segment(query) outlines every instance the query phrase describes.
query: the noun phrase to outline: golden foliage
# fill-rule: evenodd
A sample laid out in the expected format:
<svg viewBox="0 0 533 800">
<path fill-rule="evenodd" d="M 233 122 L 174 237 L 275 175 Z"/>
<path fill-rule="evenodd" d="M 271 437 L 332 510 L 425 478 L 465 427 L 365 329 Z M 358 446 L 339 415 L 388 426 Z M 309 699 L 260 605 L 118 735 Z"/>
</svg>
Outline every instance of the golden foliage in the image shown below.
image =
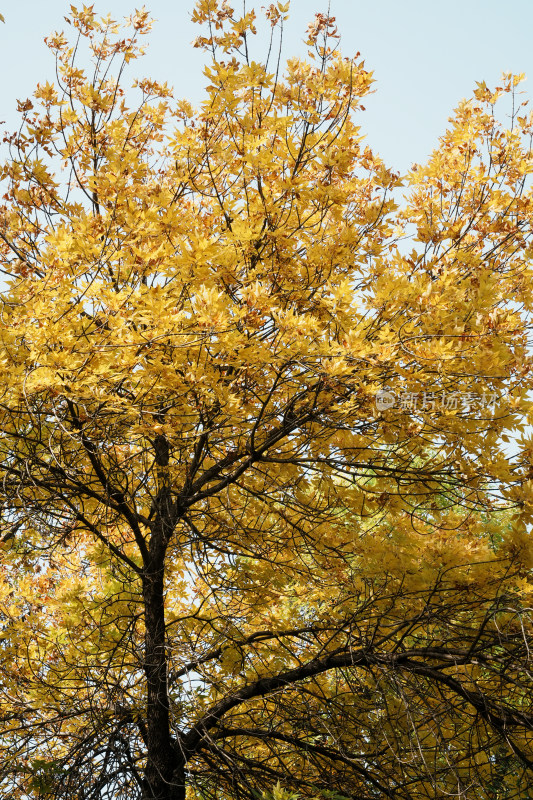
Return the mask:
<svg viewBox="0 0 533 800">
<path fill-rule="evenodd" d="M 146 798 L 206 798 L 431 797 L 519 798 L 531 769 L 533 716 L 528 688 L 533 503 L 531 421 L 532 192 L 530 186 L 532 117 L 517 101 L 507 130 L 496 121 L 495 105 L 515 97 L 520 77 L 506 75 L 494 92 L 480 83 L 472 100 L 460 103 L 433 155 L 402 180 L 364 143 L 356 120 L 374 79 L 361 60 L 341 57 L 334 18 L 318 14 L 308 29 L 309 61 L 289 59 L 285 70 L 251 59 L 251 38 L 263 24 L 276 36 L 289 5 L 270 4 L 262 22 L 252 9 L 240 18 L 225 0 L 199 0 L 192 17 L 207 29 L 195 42 L 210 53 L 205 100 L 198 109 L 174 98 L 168 85 L 147 79 L 135 82 L 131 107 L 116 73 L 139 55 L 152 22 L 144 8 L 129 19 L 130 34 L 89 7 L 72 8 L 69 22 L 91 53 L 92 74 L 64 33 L 48 37 L 59 67 L 57 84 L 44 83 L 20 107 L 24 122 L 2 171 L 6 191 L 0 213 L 0 260 L 8 285 L 2 296 L 0 417 L 2 531 L 0 614 L 2 625 L 0 785 L 12 797 Z"/>
</svg>

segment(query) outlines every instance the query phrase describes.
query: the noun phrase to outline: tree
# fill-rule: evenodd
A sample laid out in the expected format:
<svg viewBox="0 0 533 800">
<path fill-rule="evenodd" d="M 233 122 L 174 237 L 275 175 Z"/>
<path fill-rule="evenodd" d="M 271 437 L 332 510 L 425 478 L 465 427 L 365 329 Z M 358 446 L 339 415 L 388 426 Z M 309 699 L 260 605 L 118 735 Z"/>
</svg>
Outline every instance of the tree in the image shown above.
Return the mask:
<svg viewBox="0 0 533 800">
<path fill-rule="evenodd" d="M 268 58 L 254 62 L 250 50 L 257 19 L 252 10 L 239 17 L 225 1 L 200 0 L 192 16 L 208 29 L 195 43 L 211 53 L 206 98 L 199 110 L 173 99 L 167 84 L 138 79 L 131 108 L 119 79 L 151 25 L 144 10 L 131 16 L 131 36 L 87 7 L 71 10 L 76 43 L 57 33 L 47 41 L 57 58 L 58 84 L 39 84 L 34 100 L 20 103 L 24 124 L 8 141 L 12 153 L 2 169 L 5 191 L 0 223 L 1 263 L 8 284 L 2 296 L 0 416 L 2 539 L 0 606 L 2 625 L 0 781 L 4 796 L 82 799 L 233 800 L 248 798 L 518 798 L 531 784 L 533 720 L 530 691 L 532 482 L 529 429 L 532 194 L 530 188 L 532 119 L 519 103 L 518 78 L 508 75 L 494 92 L 480 83 L 472 101 L 461 103 L 434 154 L 402 181 L 363 143 L 356 120 L 373 79 L 361 60 L 341 58 L 333 17 L 318 14 L 308 30 L 309 61 L 289 59 L 284 74 L 273 56 L 288 6 L 270 5 L 265 14 L 272 36 Z M 498 125 L 493 107 L 508 97 L 516 101 L 508 130 Z M 85 42 L 93 59 L 90 75 L 79 59 Z"/>
</svg>

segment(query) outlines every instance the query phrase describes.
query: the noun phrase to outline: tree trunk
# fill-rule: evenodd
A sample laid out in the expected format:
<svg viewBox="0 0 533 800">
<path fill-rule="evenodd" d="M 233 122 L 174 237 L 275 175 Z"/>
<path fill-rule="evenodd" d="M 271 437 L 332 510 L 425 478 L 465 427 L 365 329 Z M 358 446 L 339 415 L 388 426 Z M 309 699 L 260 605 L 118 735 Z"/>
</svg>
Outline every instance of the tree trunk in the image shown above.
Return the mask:
<svg viewBox="0 0 533 800">
<path fill-rule="evenodd" d="M 173 529 L 171 499 L 168 487 L 162 486 L 156 501 L 156 512 L 149 545 L 149 557 L 144 566 L 143 591 L 145 626 L 145 651 L 144 668 L 147 686 L 146 729 L 147 761 L 145 770 L 146 798 L 152 800 L 185 800 L 185 774 L 183 760 L 178 757 L 171 735 L 167 678 L 167 658 L 165 636 L 164 579 L 166 548 Z M 163 437 L 156 437 L 156 464 L 164 468 L 168 463 L 168 447 Z"/>
<path fill-rule="evenodd" d="M 183 800 L 185 793 L 183 782 L 181 787 L 176 786 L 174 776 L 178 769 L 177 756 L 173 746 L 170 730 L 168 690 L 167 685 L 167 661 L 166 657 L 163 582 L 163 569 L 161 568 L 145 577 L 143 590 L 145 610 L 145 662 L 144 667 L 147 684 L 146 724 L 148 757 L 145 774 L 145 778 L 150 792 L 147 796 L 152 800 Z"/>
</svg>

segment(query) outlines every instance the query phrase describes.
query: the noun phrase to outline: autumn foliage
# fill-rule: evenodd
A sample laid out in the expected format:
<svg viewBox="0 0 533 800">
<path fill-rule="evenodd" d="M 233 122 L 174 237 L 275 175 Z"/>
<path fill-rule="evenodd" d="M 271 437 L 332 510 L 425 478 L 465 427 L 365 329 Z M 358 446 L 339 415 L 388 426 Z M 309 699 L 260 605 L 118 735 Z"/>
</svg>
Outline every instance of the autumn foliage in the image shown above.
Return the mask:
<svg viewBox="0 0 533 800">
<path fill-rule="evenodd" d="M 137 80 L 126 97 L 124 72 L 152 25 L 145 10 L 131 16 L 128 32 L 89 7 L 71 8 L 70 32 L 47 39 L 58 63 L 57 82 L 39 84 L 33 99 L 21 102 L 22 127 L 6 140 L 11 152 L 2 169 L 4 197 L 0 211 L 0 265 L 7 282 L 1 297 L 0 453 L 1 550 L 0 555 L 0 786 L 3 797 L 81 800 L 255 800 L 524 798 L 533 779 L 533 715 L 530 674 L 533 481 L 531 466 L 532 151 L 533 118 L 522 102 L 518 78 L 507 74 L 496 90 L 479 83 L 472 99 L 461 103 L 432 156 L 401 179 L 370 149 L 357 125 L 373 81 L 362 60 L 342 57 L 334 18 L 318 14 L 308 30 L 309 59 L 280 62 L 277 41 L 289 8 L 280 3 L 240 16 L 223 0 L 199 0 L 192 16 L 203 31 L 194 44 L 208 52 L 205 99 L 197 110 L 154 79 Z M 265 60 L 253 60 L 266 31 L 272 36 Z"/>
</svg>

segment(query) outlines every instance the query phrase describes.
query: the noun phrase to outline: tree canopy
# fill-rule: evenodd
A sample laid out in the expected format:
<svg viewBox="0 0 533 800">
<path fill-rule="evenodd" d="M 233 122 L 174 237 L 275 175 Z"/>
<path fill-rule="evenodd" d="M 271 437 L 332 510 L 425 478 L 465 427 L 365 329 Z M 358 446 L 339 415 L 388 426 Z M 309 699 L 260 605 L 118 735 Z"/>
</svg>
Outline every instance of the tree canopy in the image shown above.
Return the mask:
<svg viewBox="0 0 533 800">
<path fill-rule="evenodd" d="M 8 138 L 0 213 L 0 266 L 7 282 L 0 299 L 0 508 L 0 785 L 3 796 L 90 800 L 321 800 L 406 800 L 523 798 L 533 778 L 533 716 L 530 669 L 533 474 L 531 468 L 532 151 L 533 119 L 519 91 L 520 76 L 505 75 L 495 90 L 479 83 L 471 100 L 460 103 L 432 156 L 401 179 L 362 138 L 358 122 L 373 81 L 362 59 L 341 56 L 334 18 L 318 13 L 307 31 L 308 58 L 281 62 L 278 42 L 289 4 L 239 14 L 221 0 L 199 0 L 193 14 L 207 58 L 205 99 L 197 110 L 155 79 L 139 79 L 126 94 L 124 75 L 152 24 L 146 10 L 133 13 L 126 31 L 110 18 L 72 7 L 69 36 L 56 32 L 47 41 L 57 60 L 57 81 L 39 84 L 33 99 L 21 102 L 22 127 Z M 255 61 L 257 25 L 272 36 L 264 59 Z"/>
</svg>

